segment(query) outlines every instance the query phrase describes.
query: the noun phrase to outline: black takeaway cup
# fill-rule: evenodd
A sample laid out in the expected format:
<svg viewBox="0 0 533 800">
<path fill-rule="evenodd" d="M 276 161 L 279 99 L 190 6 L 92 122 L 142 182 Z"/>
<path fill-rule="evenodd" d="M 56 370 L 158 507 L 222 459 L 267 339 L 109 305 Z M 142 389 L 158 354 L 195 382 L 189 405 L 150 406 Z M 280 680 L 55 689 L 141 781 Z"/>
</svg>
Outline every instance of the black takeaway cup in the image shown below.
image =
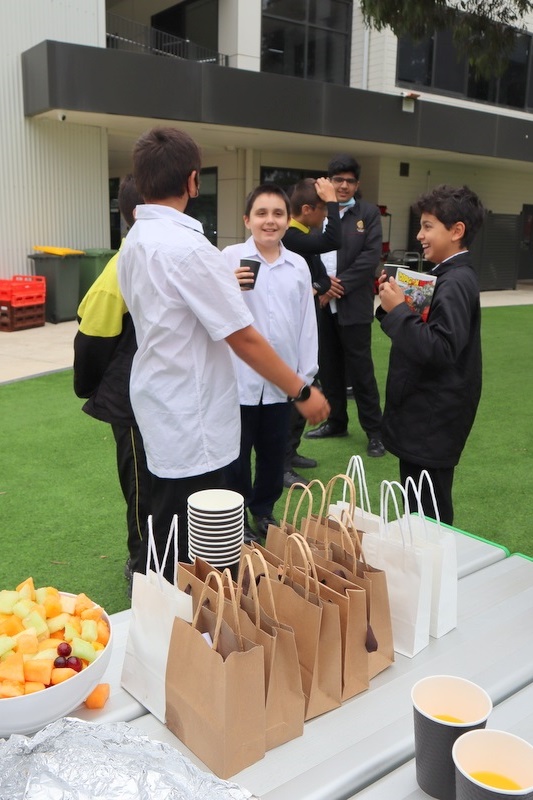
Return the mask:
<svg viewBox="0 0 533 800">
<path fill-rule="evenodd" d="M 240 260 L 240 267 L 245 267 L 253 273 L 253 282 L 241 286 L 241 290 L 245 291 L 254 289 L 261 262 L 257 260 L 244 258 Z"/>
</svg>

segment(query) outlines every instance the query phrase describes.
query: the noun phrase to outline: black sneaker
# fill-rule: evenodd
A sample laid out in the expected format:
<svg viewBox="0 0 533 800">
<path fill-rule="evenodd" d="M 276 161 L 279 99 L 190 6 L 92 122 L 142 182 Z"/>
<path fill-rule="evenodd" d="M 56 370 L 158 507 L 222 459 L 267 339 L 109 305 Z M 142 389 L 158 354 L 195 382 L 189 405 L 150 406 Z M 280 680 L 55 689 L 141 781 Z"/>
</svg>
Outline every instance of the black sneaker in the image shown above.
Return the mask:
<svg viewBox="0 0 533 800">
<path fill-rule="evenodd" d="M 260 537 L 266 537 L 268 526 L 271 525 L 277 526 L 277 521 L 270 515 L 262 516 L 254 517 L 254 521 L 256 526 L 256 530 Z"/>
<path fill-rule="evenodd" d="M 291 460 L 291 467 L 298 469 L 307 469 L 316 468 L 318 465 L 316 459 L 308 458 L 297 453 L 296 453 Z"/>
<path fill-rule="evenodd" d="M 348 431 L 345 429 L 338 429 L 333 424 L 328 421 L 326 421 L 317 428 L 304 433 L 304 438 L 316 440 L 327 438 L 340 437 L 344 437 L 348 436 Z"/>
<path fill-rule="evenodd" d="M 309 480 L 300 475 L 291 469 L 292 470 L 287 470 L 284 474 L 284 487 L 289 488 L 294 485 L 301 484 L 305 486 L 309 485 Z"/>
<path fill-rule="evenodd" d="M 371 457 L 381 457 L 385 455 L 386 451 L 384 446 L 380 438 L 376 437 L 370 437 L 367 448 L 367 455 Z"/>
</svg>

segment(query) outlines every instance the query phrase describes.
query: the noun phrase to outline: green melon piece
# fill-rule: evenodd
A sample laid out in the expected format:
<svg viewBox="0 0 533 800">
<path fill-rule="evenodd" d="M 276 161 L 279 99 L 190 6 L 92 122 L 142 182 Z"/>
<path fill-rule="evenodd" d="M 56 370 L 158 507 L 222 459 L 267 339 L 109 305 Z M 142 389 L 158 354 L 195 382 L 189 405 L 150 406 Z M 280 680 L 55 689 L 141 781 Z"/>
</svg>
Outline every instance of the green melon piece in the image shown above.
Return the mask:
<svg viewBox="0 0 533 800">
<path fill-rule="evenodd" d="M 28 616 L 32 609 L 34 605 L 33 601 L 27 598 L 23 598 L 14 604 L 13 608 L 12 613 L 22 619 Z"/>
<path fill-rule="evenodd" d="M 46 634 L 48 637 L 48 627 L 45 621 L 38 612 L 32 610 L 27 616 L 22 619 L 22 623 L 25 628 L 35 628 L 37 635 Z"/>
<path fill-rule="evenodd" d="M 70 615 L 64 611 L 63 613 L 51 618 L 46 621 L 47 626 L 50 633 L 53 633 L 65 628 L 66 624 L 70 621 Z"/>
<path fill-rule="evenodd" d="M 96 641 L 98 635 L 97 624 L 95 620 L 82 620 L 81 627 L 81 638 L 86 641 L 91 642 Z"/>
<path fill-rule="evenodd" d="M 90 662 L 94 661 L 96 657 L 96 652 L 91 643 L 88 642 L 81 638 L 73 638 L 71 645 L 72 647 L 72 655 Z"/>
<path fill-rule="evenodd" d="M 2 656 L 13 648 L 15 644 L 15 638 L 10 636 L 4 635 L 0 635 L 0 657 Z"/>
<path fill-rule="evenodd" d="M 13 613 L 13 606 L 21 599 L 19 594 L 17 591 L 5 590 L 0 590 L 0 613 L 9 614 Z"/>
</svg>

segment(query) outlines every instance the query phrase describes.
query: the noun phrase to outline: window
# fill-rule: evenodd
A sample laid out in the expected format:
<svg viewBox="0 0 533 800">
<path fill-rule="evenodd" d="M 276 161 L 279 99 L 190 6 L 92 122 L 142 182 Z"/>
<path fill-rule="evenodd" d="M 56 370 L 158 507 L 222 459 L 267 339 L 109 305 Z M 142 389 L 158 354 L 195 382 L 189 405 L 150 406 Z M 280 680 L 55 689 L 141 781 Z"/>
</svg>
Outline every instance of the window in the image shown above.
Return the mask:
<svg viewBox="0 0 533 800">
<path fill-rule="evenodd" d="M 263 0 L 261 67 L 263 71 L 341 84 L 348 84 L 349 62 L 350 57 L 352 0 Z"/>
<path fill-rule="evenodd" d="M 400 85 L 418 86 L 423 88 L 488 103 L 523 109 L 533 107 L 533 67 L 531 55 L 531 35 L 517 32 L 513 51 L 510 55 L 507 67 L 502 76 L 487 79 L 476 77 L 469 67 L 466 57 L 459 55 L 454 45 L 451 31 L 438 31 L 429 39 L 419 42 L 403 37 L 398 40 L 397 81 Z"/>
<path fill-rule="evenodd" d="M 301 169 L 281 168 L 262 166 L 260 173 L 260 183 L 274 183 L 283 188 L 286 192 L 290 190 L 292 186 L 302 179 L 310 177 L 316 178 L 326 176 L 327 172 L 326 167 L 323 171 Z"/>
</svg>

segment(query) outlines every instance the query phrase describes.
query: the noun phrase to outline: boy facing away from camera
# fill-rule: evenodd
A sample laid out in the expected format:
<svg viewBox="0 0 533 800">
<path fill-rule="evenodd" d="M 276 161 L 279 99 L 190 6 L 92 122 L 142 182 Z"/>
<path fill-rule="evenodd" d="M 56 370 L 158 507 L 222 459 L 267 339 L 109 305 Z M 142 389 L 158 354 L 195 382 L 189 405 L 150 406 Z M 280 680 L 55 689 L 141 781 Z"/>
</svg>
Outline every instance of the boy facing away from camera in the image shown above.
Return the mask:
<svg viewBox="0 0 533 800">
<path fill-rule="evenodd" d="M 187 133 L 171 127 L 154 129 L 140 137 L 133 150 L 133 171 L 135 183 L 146 204 L 137 207 L 136 221 L 121 250 L 118 265 L 119 286 L 134 323 L 138 348 L 133 360 L 130 385 L 131 402 L 143 439 L 152 480 L 151 501 L 156 546 L 161 560 L 174 513 L 179 516 L 179 559 L 188 561 L 187 497 L 195 491 L 224 486 L 224 468 L 238 456 L 240 440 L 239 400 L 230 349 L 284 393 L 298 399 L 299 408 L 308 419 L 324 419 L 328 412 L 327 401 L 314 387 L 306 398 L 300 395 L 304 380 L 287 366 L 252 325 L 253 318 L 243 299 L 238 283 L 219 251 L 204 237 L 201 224 L 184 213 L 189 199 L 199 195 L 201 158 L 198 146 Z M 173 566 L 169 558 L 165 577 L 172 579 Z"/>
<path fill-rule="evenodd" d="M 243 222 L 252 235 L 243 243 L 226 247 L 223 252 L 226 262 L 235 272 L 241 286 L 243 298 L 254 319 L 254 324 L 282 359 L 298 374 L 304 397 L 308 395 L 318 368 L 318 335 L 310 272 L 307 264 L 301 256 L 286 249 L 281 241 L 289 226 L 290 208 L 288 197 L 281 188 L 273 184 L 262 184 L 247 197 Z M 246 523 L 245 540 L 252 541 L 265 536 L 269 524 L 275 524 L 273 509 L 283 490 L 284 465 L 291 406 L 288 394 L 257 373 L 240 359 L 234 357 L 241 414 L 241 445 L 239 457 L 226 469 L 228 486 L 245 496 L 245 504 L 254 518 L 255 532 Z M 240 266 L 240 259 L 251 259 L 260 263 L 254 288 L 249 289 L 253 275 L 249 268 Z M 251 452 L 253 448 L 256 456 L 254 481 L 251 475 Z"/>
<path fill-rule="evenodd" d="M 412 208 L 420 217 L 420 230 L 417 237 L 423 248 L 424 258 L 436 264 L 431 271 L 437 278 L 427 322 L 409 308 L 397 283 L 383 272 L 379 280 L 379 295 L 381 304 L 376 313 L 383 331 L 392 339 L 383 422 L 383 439 L 386 449 L 399 458 L 400 477 L 403 484 L 410 475 L 417 483 L 422 470 L 428 470 L 434 486 L 441 521 L 453 524 L 452 488 L 454 472 L 473 424 L 481 394 L 482 368 L 480 329 L 481 316 L 478 281 L 468 249 L 483 222 L 484 209 L 477 195 L 466 186 L 456 188 L 442 184 L 420 197 Z M 429 491 L 424 487 L 422 502 L 426 516 L 436 517 Z"/>
</svg>

